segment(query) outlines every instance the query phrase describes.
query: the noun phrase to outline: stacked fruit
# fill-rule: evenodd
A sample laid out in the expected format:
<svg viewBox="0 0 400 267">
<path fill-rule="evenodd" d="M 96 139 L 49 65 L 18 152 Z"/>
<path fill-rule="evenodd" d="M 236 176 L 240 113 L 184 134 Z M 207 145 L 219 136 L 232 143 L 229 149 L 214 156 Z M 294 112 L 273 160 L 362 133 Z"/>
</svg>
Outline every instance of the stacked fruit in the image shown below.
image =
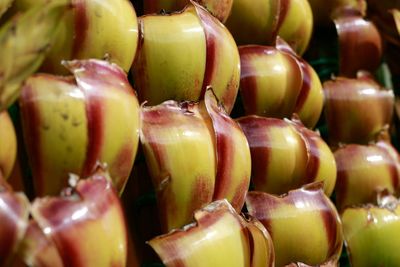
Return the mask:
<svg viewBox="0 0 400 267">
<path fill-rule="evenodd" d="M 150 0 L 139 1 L 115 0 L 3 0 L 0 4 L 0 199 L 0 266 L 148 266 L 232 266 L 338 266 L 341 255 L 349 254 L 351 266 L 399 266 L 400 262 L 396 252 L 400 227 L 400 157 L 389 138 L 397 135 L 391 127 L 395 98 L 390 83 L 380 84 L 391 73 L 380 64 L 384 49 L 380 33 L 386 29 L 385 42 L 398 43 L 399 2 L 379 4 L 371 0 L 371 10 L 363 0 L 320 1 L 314 0 Z M 322 31 L 338 44 L 337 54 L 330 46 L 320 46 Z M 378 24 L 383 9 L 391 10 L 390 24 Z M 378 26 L 366 19 L 369 10 Z M 392 74 L 399 66 L 391 63 Z"/>
</svg>

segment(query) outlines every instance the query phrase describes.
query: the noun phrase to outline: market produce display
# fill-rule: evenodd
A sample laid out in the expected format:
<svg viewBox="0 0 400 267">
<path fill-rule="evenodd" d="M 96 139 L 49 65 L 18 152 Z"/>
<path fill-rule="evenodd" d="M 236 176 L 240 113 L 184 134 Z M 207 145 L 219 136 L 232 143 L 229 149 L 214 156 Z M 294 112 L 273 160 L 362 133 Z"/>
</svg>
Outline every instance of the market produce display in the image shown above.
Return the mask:
<svg viewBox="0 0 400 267">
<path fill-rule="evenodd" d="M 0 0 L 0 267 L 227 267 L 309 267 L 313 266 L 400 267 L 400 198 L 400 0 L 55 0 Z"/>
</svg>

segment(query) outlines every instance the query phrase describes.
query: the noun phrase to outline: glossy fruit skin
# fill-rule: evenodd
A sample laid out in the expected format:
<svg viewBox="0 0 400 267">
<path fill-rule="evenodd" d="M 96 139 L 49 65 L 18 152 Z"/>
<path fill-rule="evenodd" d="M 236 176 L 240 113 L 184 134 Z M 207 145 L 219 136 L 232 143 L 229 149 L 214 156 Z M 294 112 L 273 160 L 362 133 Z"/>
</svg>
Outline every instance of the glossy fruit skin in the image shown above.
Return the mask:
<svg viewBox="0 0 400 267">
<path fill-rule="evenodd" d="M 250 152 L 246 138 L 238 124 L 228 116 L 216 99 L 212 91 L 208 90 L 205 96 L 205 100 L 200 103 L 167 101 L 158 106 L 148 107 L 144 106 L 141 111 L 141 119 L 142 123 L 140 138 L 149 171 L 157 197 L 161 223 L 163 233 L 181 227 L 190 222 L 193 212 L 214 200 L 227 199 L 239 213 L 244 203 L 244 199 L 250 183 L 251 165 Z"/>
<path fill-rule="evenodd" d="M 240 60 L 237 47 L 231 35 L 224 25 L 211 15 L 201 6 L 192 1 L 184 10 L 178 13 L 143 16 L 139 18 L 140 32 L 140 37 L 138 54 L 133 67 L 133 74 L 140 101 L 146 101 L 150 105 L 156 105 L 168 100 L 185 101 L 198 101 L 203 98 L 207 87 L 211 86 L 218 98 L 223 104 L 228 113 L 232 110 L 238 90 L 240 75 Z"/>
<path fill-rule="evenodd" d="M 28 79 L 24 86 L 20 100 L 20 104 L 25 141 L 32 170 L 36 194 L 40 196 L 48 194 L 55 195 L 66 185 L 69 173 L 76 173 L 84 177 L 89 176 L 96 168 L 99 162 L 107 164 L 117 190 L 122 191 L 131 171 L 139 142 L 139 105 L 134 91 L 130 85 L 125 73 L 117 66 L 104 61 L 96 60 L 87 60 L 83 61 L 71 61 L 64 63 L 74 76 L 65 77 L 42 74 L 38 74 Z"/>
<path fill-rule="evenodd" d="M 0 177 L 3 177 L 3 179 L 7 179 L 10 175 L 14 166 L 16 160 L 17 152 L 17 140 L 15 130 L 13 124 L 9 115 L 7 111 L 2 111 L 4 112 L 0 112 Z"/>
<path fill-rule="evenodd" d="M 128 72 L 133 62 L 136 52 L 138 44 L 138 24 L 135 10 L 130 2 L 125 0 L 87 0 L 79 1 L 67 0 L 72 7 L 63 19 L 60 26 L 54 43 L 48 54 L 46 59 L 41 69 L 42 71 L 55 74 L 67 74 L 65 68 L 60 64 L 62 60 L 85 59 L 93 58 L 100 59 L 105 58 L 121 67 L 126 72 Z M 45 5 L 48 0 L 15 0 L 15 7 L 16 11 L 22 11 L 34 6 Z"/>
<path fill-rule="evenodd" d="M 322 111 L 323 105 L 323 93 L 321 83 L 314 69 L 305 61 L 299 57 L 287 43 L 278 37 L 276 41 L 275 47 L 267 46 L 248 45 L 239 47 L 239 51 L 241 60 L 241 70 L 240 91 L 245 111 L 247 115 L 257 115 L 278 118 L 291 118 L 293 113 L 297 114 L 299 118 L 307 127 L 312 128 L 316 125 Z"/>
<path fill-rule="evenodd" d="M 149 245 L 155 250 L 167 267 L 190 266 L 234 266 L 269 267 L 274 266 L 274 251 L 271 239 L 267 231 L 261 223 L 253 218 L 246 220 L 240 216 L 235 211 L 226 200 L 220 200 L 212 203 L 200 210 L 196 211 L 194 215 L 195 223 L 186 226 L 182 229 L 177 229 L 165 235 L 156 237 L 149 241 Z"/>
<path fill-rule="evenodd" d="M 18 249 L 24 236 L 24 234 L 28 225 L 29 211 L 29 202 L 26 196 L 22 193 L 15 193 L 1 185 L 0 200 L 0 218 L 1 222 L 0 231 L 0 266 L 13 266 L 13 261 L 16 255 Z M 0 178 L 1 180 L 1 173 Z"/>
<path fill-rule="evenodd" d="M 325 116 L 327 123 L 329 133 L 329 137 L 332 144 L 343 143 L 349 143 L 366 144 L 371 141 L 374 141 L 381 131 L 385 130 L 391 122 L 393 112 L 394 100 L 394 96 L 393 91 L 384 88 L 376 82 L 368 77 L 364 76 L 360 76 L 356 79 L 351 79 L 342 77 L 338 77 L 328 81 L 323 84 L 325 99 Z"/>
<path fill-rule="evenodd" d="M 347 145 L 336 150 L 334 154 L 338 170 L 338 174 L 336 186 L 336 204 L 339 210 L 343 210 L 346 206 L 350 206 L 371 203 L 375 203 L 377 194 L 384 190 L 393 194 L 399 192 L 400 172 L 400 161 L 396 151 L 390 144 L 364 145 L 356 145 Z"/>
<path fill-rule="evenodd" d="M 280 196 L 272 195 L 258 191 L 249 192 L 246 200 L 246 204 L 249 214 L 261 221 L 271 235 L 274 245 L 276 257 L 276 266 L 284 266 L 291 263 L 301 262 L 313 266 L 323 264 L 330 262 L 337 262 L 340 256 L 343 240 L 340 217 L 334 205 L 324 193 L 321 188 L 321 184 L 311 184 L 296 190 L 291 191 L 287 194 Z"/>
<path fill-rule="evenodd" d="M 282 194 L 286 193 L 290 190 L 298 188 L 308 183 L 319 181 L 324 181 L 324 191 L 329 197 L 332 193 L 336 182 L 336 165 L 333 154 L 327 145 L 318 134 L 306 128 L 298 121 L 292 121 L 261 117 L 252 115 L 236 119 L 242 128 L 248 140 L 250 148 L 252 160 L 252 181 L 256 190 L 274 194 Z"/>
<path fill-rule="evenodd" d="M 353 11 L 347 12 L 345 11 L 334 20 L 339 38 L 339 75 L 353 78 L 357 76 L 357 72 L 361 70 L 373 72 L 378 68 L 381 61 L 383 51 L 382 44 L 382 39 L 378 30 L 374 23 L 367 20 L 358 14 L 353 14 Z"/>
<path fill-rule="evenodd" d="M 377 205 L 367 204 L 369 205 L 358 206 L 346 209 L 341 216 L 343 223 L 343 228 L 345 241 L 351 264 L 351 266 L 357 267 L 388 266 L 397 266 L 400 262 L 400 258 L 397 249 L 399 245 L 400 213 L 400 207 L 397 199 L 393 198 L 392 200 L 385 200 Z"/>
<path fill-rule="evenodd" d="M 310 5 L 312 9 L 314 20 L 314 28 L 321 28 L 328 27 L 332 20 L 340 14 L 344 10 L 353 10 L 357 11 L 361 14 L 365 14 L 367 6 L 365 0 L 309 0 Z"/>
<path fill-rule="evenodd" d="M 261 0 L 252 1 L 248 0 L 234 0 L 231 13 L 226 23 L 228 28 L 239 45 L 257 44 L 258 45 L 274 45 L 275 40 L 278 35 L 288 42 L 296 52 L 300 55 L 304 53 L 310 40 L 313 26 L 313 18 L 311 8 L 308 1 L 300 0 L 287 0 L 283 1 Z"/>
<path fill-rule="evenodd" d="M 53 257 L 60 266 L 98 266 L 102 267 L 117 266 L 125 266 L 127 258 L 127 235 L 124 215 L 120 201 L 108 175 L 102 170 L 98 170 L 90 178 L 78 181 L 76 186 L 65 189 L 60 197 L 49 197 L 39 198 L 34 201 L 31 209 L 32 217 L 46 238 L 48 243 L 44 245 L 44 249 L 53 249 L 42 252 L 52 253 Z M 33 254 L 34 260 L 40 260 L 41 254 Z M 39 242 L 41 234 L 37 233 L 28 237 L 28 239 L 39 235 Z M 27 250 L 26 255 L 36 250 Z M 58 253 L 59 258 L 55 254 L 54 247 Z M 77 242 L 77 240 L 84 240 L 84 242 Z M 39 267 L 47 267 L 45 264 Z"/>
<path fill-rule="evenodd" d="M 189 0 L 143 0 L 143 4 L 144 14 L 159 13 L 163 10 L 167 12 L 174 12 L 178 11 L 182 9 L 192 1 Z M 225 22 L 229 15 L 231 10 L 232 6 L 234 0 L 193 0 L 196 2 L 205 7 L 211 14 L 217 18 L 223 23 Z"/>
</svg>

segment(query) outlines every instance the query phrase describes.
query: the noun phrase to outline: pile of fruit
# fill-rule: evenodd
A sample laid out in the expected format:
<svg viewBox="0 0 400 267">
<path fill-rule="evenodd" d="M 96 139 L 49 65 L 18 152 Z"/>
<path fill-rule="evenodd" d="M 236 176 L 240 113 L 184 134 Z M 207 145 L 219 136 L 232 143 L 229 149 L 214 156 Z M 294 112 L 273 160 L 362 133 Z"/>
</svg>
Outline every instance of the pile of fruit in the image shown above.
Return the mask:
<svg viewBox="0 0 400 267">
<path fill-rule="evenodd" d="M 400 156 L 398 152 L 400 132 L 400 38 L 400 0 L 48 0 L 0 0 L 0 266 L 67 267 L 165 266 L 212 267 L 323 266 L 400 267 Z"/>
</svg>

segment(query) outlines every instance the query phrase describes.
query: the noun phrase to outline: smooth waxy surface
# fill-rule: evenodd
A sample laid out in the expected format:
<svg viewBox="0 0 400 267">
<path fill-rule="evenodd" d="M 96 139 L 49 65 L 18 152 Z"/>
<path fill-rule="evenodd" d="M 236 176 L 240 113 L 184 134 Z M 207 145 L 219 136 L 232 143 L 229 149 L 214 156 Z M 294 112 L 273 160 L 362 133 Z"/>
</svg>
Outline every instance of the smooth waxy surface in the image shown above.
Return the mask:
<svg viewBox="0 0 400 267">
<path fill-rule="evenodd" d="M 62 266 L 102 266 L 106 267 L 113 266 L 125 266 L 127 254 L 127 237 L 125 221 L 121 205 L 117 194 L 112 185 L 105 174 L 101 172 L 98 172 L 89 179 L 80 181 L 74 189 L 67 189 L 62 197 L 48 197 L 35 200 L 32 206 L 32 216 L 50 243 L 47 248 L 51 247 L 53 242 L 61 259 Z"/>
<path fill-rule="evenodd" d="M 11 173 L 16 159 L 17 151 L 17 143 L 15 130 L 13 124 L 9 115 L 7 111 L 2 111 L 4 112 L 0 112 L 0 177 L 7 179 Z"/>
<path fill-rule="evenodd" d="M 34 178 L 35 191 L 38 195 L 49 194 L 56 194 L 65 186 L 70 172 L 88 176 L 96 168 L 98 161 L 107 163 L 115 185 L 119 191 L 123 189 L 132 167 L 137 148 L 139 137 L 139 105 L 133 90 L 130 86 L 125 73 L 115 65 L 96 60 L 87 61 L 72 61 L 65 64 L 74 75 L 74 78 L 39 74 L 30 78 L 26 83 L 23 89 L 20 104 L 26 144 Z"/>
<path fill-rule="evenodd" d="M 238 122 L 242 128 L 248 140 L 250 148 L 252 160 L 252 177 L 256 190 L 262 191 L 275 194 L 283 194 L 290 190 L 315 181 L 324 181 L 323 190 L 328 196 L 332 194 L 336 180 L 336 164 L 332 153 L 327 145 L 318 134 L 306 128 L 298 121 L 291 121 L 260 117 L 256 116 L 249 116 L 238 119 Z"/>
<path fill-rule="evenodd" d="M 247 0 L 234 0 L 231 13 L 226 23 L 227 27 L 232 33 L 236 41 L 240 45 L 252 44 L 263 45 L 274 45 L 278 35 L 288 42 L 300 56 L 304 52 L 307 47 L 311 37 L 313 22 L 311 9 L 308 1 L 300 0 L 288 0 L 282 1 L 260 0 L 253 1 Z"/>
<path fill-rule="evenodd" d="M 278 26 L 278 15 L 280 6 L 278 1 L 274 1 L 234 0 L 231 13 L 226 23 L 227 27 L 234 37 L 238 45 L 253 44 L 270 44 L 274 42 L 275 36 L 274 32 Z"/>
<path fill-rule="evenodd" d="M 323 95 L 322 86 L 317 74 L 311 66 L 297 55 L 295 52 L 285 41 L 278 37 L 276 43 L 276 47 L 251 45 L 243 46 L 239 47 L 239 51 L 241 60 L 241 71 L 240 90 L 246 114 L 278 118 L 290 118 L 294 112 L 297 114 L 302 122 L 309 128 L 313 128 L 319 119 L 323 106 Z"/>
<path fill-rule="evenodd" d="M 163 10 L 169 12 L 178 11 L 182 9 L 192 1 L 189 0 L 143 0 L 144 12 L 146 14 L 153 13 L 157 13 Z M 233 0 L 193 0 L 207 9 L 208 11 L 222 22 L 225 22 L 230 13 L 233 4 Z"/>
<path fill-rule="evenodd" d="M 348 145 L 335 151 L 335 158 L 337 163 L 338 173 L 336 188 L 336 196 L 337 206 L 339 210 L 343 210 L 344 207 L 358 204 L 375 203 L 377 193 L 385 189 L 391 193 L 397 193 L 399 188 L 400 170 L 399 166 L 400 162 L 397 155 L 390 154 L 391 152 L 387 150 L 386 146 L 372 145 L 365 146 L 359 145 Z M 391 149 L 392 153 L 394 152 L 394 148 Z"/>
<path fill-rule="evenodd" d="M 325 98 L 325 114 L 330 138 L 333 143 L 358 143 L 365 144 L 374 139 L 390 122 L 392 118 L 394 101 L 393 91 L 384 89 L 374 81 L 368 78 L 351 79 L 339 77 L 323 83 Z"/>
<path fill-rule="evenodd" d="M 239 48 L 241 60 L 241 75 L 240 88 L 245 110 L 247 114 L 259 115 L 269 117 L 284 118 L 292 115 L 302 84 L 302 74 L 297 61 L 292 56 L 273 47 L 253 46 L 243 46 Z"/>
<path fill-rule="evenodd" d="M 291 189 L 301 186 L 301 181 L 304 177 L 307 161 L 307 156 L 306 147 L 302 139 L 293 128 L 289 124 L 282 120 L 264 118 L 252 116 L 237 120 L 247 137 L 251 151 L 252 161 L 252 179 L 256 190 L 272 193 L 279 194 L 285 193 Z"/>
<path fill-rule="evenodd" d="M 197 3 L 193 2 L 179 13 L 143 16 L 139 20 L 141 31 L 141 36 L 139 53 L 133 69 L 135 83 L 138 89 L 140 101 L 147 101 L 152 106 L 168 100 L 184 101 L 188 100 L 195 101 L 203 99 L 207 86 L 211 86 L 217 96 L 223 103 L 229 113 L 232 109 L 238 90 L 240 75 L 240 61 L 236 44 L 227 29 L 216 19 Z"/>
<path fill-rule="evenodd" d="M 314 21 L 314 27 L 325 27 L 329 25 L 335 17 L 345 10 L 350 10 L 359 11 L 361 15 L 366 13 L 366 0 L 309 0 L 310 5 L 312 9 Z"/>
<path fill-rule="evenodd" d="M 249 192 L 246 201 L 246 205 L 250 214 L 261 221 L 271 235 L 274 245 L 276 257 L 276 266 L 284 266 L 293 262 L 302 262 L 313 266 L 323 264 L 327 262 L 338 260 L 341 251 L 343 238 L 340 219 L 338 214 L 333 204 L 325 195 L 321 189 L 321 186 L 312 185 L 295 191 L 290 191 L 287 195 L 279 197 L 261 192 Z"/>
<path fill-rule="evenodd" d="M 308 0 L 289 0 L 287 5 L 285 13 L 281 12 L 280 14 L 281 18 L 280 19 L 281 23 L 279 28 L 278 35 L 288 43 L 300 56 L 306 51 L 312 35 L 313 25 L 313 14 Z M 280 3 L 284 8 L 285 4 L 285 0 Z"/>
<path fill-rule="evenodd" d="M 138 89 L 139 95 L 141 101 L 148 101 L 149 105 L 154 105 L 170 99 L 181 100 L 198 100 L 201 92 L 206 64 L 206 42 L 204 30 L 201 25 L 194 7 L 189 7 L 183 13 L 161 16 L 154 16 L 150 15 L 139 18 L 142 37 L 137 61 L 134 66 L 135 74 L 135 83 Z"/>
<path fill-rule="evenodd" d="M 392 266 L 396 266 L 400 264 L 400 257 L 398 251 L 400 244 L 400 207 L 396 199 L 384 204 L 382 203 L 378 206 L 368 205 L 361 207 L 348 208 L 344 212 L 341 217 L 342 218 L 344 235 L 348 252 L 350 256 L 351 265 L 355 267 Z"/>
<path fill-rule="evenodd" d="M 176 230 L 166 235 L 157 237 L 148 242 L 158 254 L 165 265 L 169 267 L 176 266 L 214 266 L 218 267 L 229 266 L 241 267 L 248 266 L 255 267 L 274 266 L 274 254 L 271 240 L 264 227 L 257 221 L 246 221 L 238 215 L 228 202 L 224 201 L 217 201 L 212 203 L 203 209 L 196 212 L 194 216 L 196 222 L 187 226 L 181 230 Z"/>
<path fill-rule="evenodd" d="M 60 20 L 60 26 L 55 37 L 54 45 L 49 52 L 49 53 L 41 69 L 47 72 L 61 74 L 66 73 L 66 69 L 59 63 L 63 60 L 82 59 L 87 59 L 91 58 L 102 59 L 106 58 L 120 66 L 127 72 L 130 68 L 133 62 L 138 44 L 138 24 L 135 11 L 131 3 L 125 0 L 109 0 L 105 1 L 101 0 L 86 0 L 80 1 L 62 0 L 72 6 L 64 18 Z M 15 0 L 15 3 L 17 11 L 29 9 L 34 6 L 42 8 L 46 1 L 30 0 Z"/>
<path fill-rule="evenodd" d="M 340 75 L 347 77 L 356 77 L 358 70 L 365 70 L 373 72 L 377 69 L 381 61 L 382 51 L 382 40 L 377 28 L 372 22 L 366 20 L 360 16 L 343 14 L 334 20 L 339 38 L 339 44 L 340 56 L 339 61 L 340 69 L 339 71 Z"/>
<path fill-rule="evenodd" d="M 231 202 L 237 211 L 241 211 L 250 180 L 251 167 L 249 147 L 245 137 L 238 125 L 228 116 L 218 104 L 211 90 L 205 94 L 205 101 L 198 104 L 191 102 L 178 103 L 173 101 L 167 101 L 160 105 L 152 107 L 143 107 L 141 113 L 142 127 L 140 136 L 153 184 L 157 193 L 161 220 L 164 233 L 172 229 L 181 227 L 191 220 L 193 212 L 214 200 L 226 198 Z"/>
</svg>

